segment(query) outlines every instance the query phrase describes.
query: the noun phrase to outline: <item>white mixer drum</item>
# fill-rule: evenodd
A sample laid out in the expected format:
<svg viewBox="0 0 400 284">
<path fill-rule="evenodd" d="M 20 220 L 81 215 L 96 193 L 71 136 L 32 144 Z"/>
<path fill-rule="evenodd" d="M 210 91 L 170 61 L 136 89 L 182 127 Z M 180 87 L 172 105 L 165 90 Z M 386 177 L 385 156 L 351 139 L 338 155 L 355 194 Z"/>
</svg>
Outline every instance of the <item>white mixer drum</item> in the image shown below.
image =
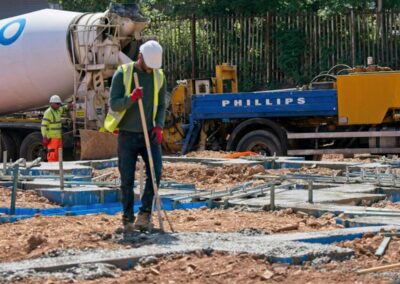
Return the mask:
<svg viewBox="0 0 400 284">
<path fill-rule="evenodd" d="M 62 99 L 66 99 L 73 94 L 74 82 L 74 69 L 69 52 L 69 34 L 68 30 L 70 23 L 82 13 L 69 12 L 49 9 L 39 11 L 5 19 L 0 21 L 0 114 L 26 110 L 47 105 L 51 95 L 58 94 Z"/>
</svg>

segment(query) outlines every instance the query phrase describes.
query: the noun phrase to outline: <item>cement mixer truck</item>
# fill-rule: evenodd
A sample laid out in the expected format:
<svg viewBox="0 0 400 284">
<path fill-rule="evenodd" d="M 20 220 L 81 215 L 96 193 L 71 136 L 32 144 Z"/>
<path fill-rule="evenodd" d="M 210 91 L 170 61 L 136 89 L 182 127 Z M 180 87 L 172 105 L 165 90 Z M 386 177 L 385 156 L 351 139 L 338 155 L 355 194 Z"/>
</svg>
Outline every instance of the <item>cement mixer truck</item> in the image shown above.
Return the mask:
<svg viewBox="0 0 400 284">
<path fill-rule="evenodd" d="M 122 4 L 112 3 L 105 13 L 80 13 L 46 9 L 6 19 L 0 20 L 0 116 L 1 146 L 0 157 L 7 150 L 8 159 L 15 160 L 18 156 L 30 160 L 42 155 L 40 125 L 42 112 L 48 104 L 50 95 L 57 94 L 64 100 L 69 100 L 75 102 L 75 107 L 63 124 L 63 140 L 66 151 L 76 156 L 82 142 L 80 138 L 80 129 L 97 130 L 102 126 L 107 110 L 109 81 L 119 64 L 131 61 L 137 56 L 138 48 L 142 40 L 141 33 L 149 23 L 148 19 L 140 15 L 137 4 Z"/>
</svg>

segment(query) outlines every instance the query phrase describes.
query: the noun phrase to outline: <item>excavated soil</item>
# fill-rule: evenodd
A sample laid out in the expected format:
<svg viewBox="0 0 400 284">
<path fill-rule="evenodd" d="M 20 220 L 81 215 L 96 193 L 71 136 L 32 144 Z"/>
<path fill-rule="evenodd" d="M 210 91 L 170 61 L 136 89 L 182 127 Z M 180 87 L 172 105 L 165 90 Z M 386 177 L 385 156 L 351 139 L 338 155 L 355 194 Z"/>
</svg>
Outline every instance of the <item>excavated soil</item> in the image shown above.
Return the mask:
<svg viewBox="0 0 400 284">
<path fill-rule="evenodd" d="M 334 284 L 339 283 L 391 283 L 393 278 L 389 276 L 369 274 L 365 275 L 357 275 L 356 270 L 362 268 L 358 260 L 350 260 L 342 262 L 332 262 L 324 264 L 321 258 L 321 262 L 307 263 L 302 266 L 291 266 L 277 263 L 271 264 L 263 260 L 245 254 L 236 256 L 216 252 L 209 256 L 200 253 L 189 255 L 180 255 L 161 258 L 155 263 L 144 267 L 140 265 L 133 270 L 122 272 L 118 280 L 123 282 L 133 278 L 138 283 L 300 283 L 330 283 Z M 102 278 L 95 281 L 85 282 L 88 283 L 114 283 L 115 280 Z"/>
<path fill-rule="evenodd" d="M 398 253 L 400 246 L 400 238 L 394 237 L 382 259 L 373 255 L 384 237 L 368 233 L 361 238 L 338 243 L 339 246 L 355 249 L 355 254 L 353 258 L 339 262 L 332 260 L 328 257 L 317 258 L 311 262 L 306 262 L 302 265 L 289 265 L 277 263 L 271 264 L 260 257 L 256 257 L 246 254 L 233 255 L 226 253 L 197 251 L 191 254 L 182 254 L 148 258 L 141 261 L 133 269 L 125 271 L 116 268 L 108 278 L 99 278 L 95 280 L 85 281 L 80 280 L 79 283 L 129 283 L 134 279 L 135 283 L 300 283 L 343 283 L 347 284 L 354 283 L 394 283 L 400 276 L 399 268 L 376 273 L 358 274 L 358 270 L 395 263 L 399 261 L 400 257 Z M 32 278 L 23 280 L 14 283 L 40 283 L 45 280 Z M 53 278 L 47 279 L 47 283 L 71 283 L 72 280 L 60 280 Z"/>
<path fill-rule="evenodd" d="M 187 163 L 179 162 L 175 163 L 163 162 L 163 169 L 162 180 L 194 184 L 198 190 L 203 189 L 212 189 L 216 190 L 229 188 L 244 182 L 254 180 L 260 176 L 267 175 L 278 176 L 290 174 L 305 174 L 324 175 L 329 176 L 336 175 L 341 171 L 325 168 L 306 168 L 306 167 L 299 169 L 281 169 L 267 170 L 261 165 L 256 165 L 252 166 L 246 165 L 227 165 L 214 167 L 193 163 Z M 113 181 L 120 178 L 120 176 L 117 168 L 111 168 L 107 169 L 94 171 L 94 177 L 104 176 L 103 178 L 99 178 L 98 180 L 107 181 Z M 138 166 L 135 175 L 137 181 L 139 178 Z M 272 179 L 271 178 L 263 180 L 267 181 Z"/>
<path fill-rule="evenodd" d="M 173 181 L 183 183 L 188 183 L 195 184 L 197 189 L 223 189 L 237 185 L 239 183 L 255 179 L 253 175 L 262 174 L 266 174 L 267 172 L 262 165 L 249 166 L 245 165 L 227 165 L 220 167 L 211 167 L 204 165 L 189 163 L 175 163 L 163 162 L 163 171 L 162 180 L 167 181 Z M 98 180 L 111 181 L 119 178 L 119 173 L 117 168 L 111 168 L 107 169 L 94 171 L 94 177 L 110 174 Z M 139 176 L 138 165 L 135 174 L 136 181 L 139 179 Z"/>
<path fill-rule="evenodd" d="M 17 190 L 16 199 L 16 208 L 54 208 L 59 206 L 51 202 L 46 198 L 37 194 L 35 190 Z M 0 187 L 0 207 L 10 207 L 11 199 L 11 190 L 9 189 Z"/>
<path fill-rule="evenodd" d="M 0 262 L 25 259 L 38 257 L 53 250 L 62 249 L 120 248 L 126 245 L 113 241 L 115 234 L 119 232 L 121 227 L 121 213 L 114 216 L 100 214 L 100 215 L 83 216 L 49 217 L 38 216 L 13 223 L 0 225 Z M 293 214 L 290 209 L 273 212 L 247 212 L 240 209 L 218 210 L 212 210 L 205 208 L 195 210 L 185 211 L 178 210 L 167 212 L 176 232 L 253 232 L 269 234 L 274 233 L 284 233 L 304 231 L 315 231 L 342 228 L 340 225 L 336 225 L 332 214 L 326 214 L 318 219 L 306 214 Z M 153 216 L 153 223 L 158 226 L 156 216 Z M 169 229 L 166 221 L 164 226 Z"/>
<path fill-rule="evenodd" d="M 378 208 L 395 209 L 400 209 L 400 202 L 392 202 L 387 200 L 384 200 L 380 201 L 371 205 L 373 207 Z"/>
<path fill-rule="evenodd" d="M 384 237 L 380 234 L 376 235 L 376 234 L 365 233 L 362 238 L 357 238 L 351 241 L 346 241 L 338 243 L 338 246 L 346 248 L 350 248 L 354 250 L 357 258 L 361 261 L 363 266 L 366 268 L 368 268 L 376 266 L 380 266 L 392 263 L 396 263 L 400 261 L 400 237 L 393 237 L 384 255 L 380 258 L 374 255 L 377 249 L 381 243 Z M 399 271 L 399 269 L 396 270 Z"/>
<path fill-rule="evenodd" d="M 205 150 L 203 151 L 196 151 L 190 152 L 185 155 L 185 157 L 190 157 L 207 158 L 223 158 L 228 155 L 233 153 L 234 152 L 222 151 L 213 151 Z"/>
<path fill-rule="evenodd" d="M 271 283 L 392 283 L 395 278 L 400 279 L 399 269 L 382 273 L 356 274 L 357 270 L 400 261 L 400 239 L 394 238 L 384 256 L 380 259 L 374 256 L 375 251 L 384 237 L 366 234 L 363 238 L 342 242 L 337 245 L 355 249 L 355 258 L 341 262 L 332 261 L 328 258 L 317 259 L 300 266 L 290 266 L 282 264 L 271 264 L 263 260 L 246 254 L 232 255 L 217 252 L 206 254 L 199 252 L 188 255 L 172 255 L 154 259 L 150 264 L 142 264 L 129 271 L 116 270 L 116 278 L 101 278 L 92 281 L 48 279 L 24 279 L 17 283 L 132 283 Z M 88 216 L 45 217 L 38 215 L 33 218 L 10 224 L 0 224 L 0 262 L 35 258 L 45 255 L 55 255 L 61 250 L 74 249 L 87 250 L 103 248 L 130 248 L 138 244 L 120 242 L 117 236 L 121 235 L 121 213 L 114 216 L 100 214 Z M 326 214 L 318 219 L 303 213 L 294 214 L 290 209 L 273 212 L 252 212 L 240 207 L 227 210 L 211 210 L 207 208 L 167 212 L 176 232 L 251 232 L 268 234 L 328 230 L 342 228 L 340 225 L 336 225 L 333 214 Z M 261 166 L 232 165 L 220 167 L 210 167 L 198 164 L 186 163 L 165 163 L 163 167 L 163 180 L 195 184 L 197 189 L 221 189 L 254 179 L 256 175 L 281 175 L 291 173 L 326 175 L 330 176 L 338 174 L 336 170 L 317 168 L 266 170 Z M 57 207 L 44 198 L 39 196 L 33 191 L 18 191 L 17 200 L 17 207 L 29 207 L 42 208 Z M 358 162 L 373 162 L 374 157 L 363 156 L 347 159 L 337 155 L 330 155 L 322 159 Z M 94 176 L 108 175 L 98 180 L 114 180 L 119 178 L 118 168 L 95 171 Z M 204 151 L 189 153 L 189 157 L 223 157 L 230 152 L 218 152 Z M 0 207 L 9 207 L 10 190 L 0 188 Z M 399 204 L 383 201 L 372 206 L 377 207 L 400 208 Z M 157 224 L 155 216 L 152 223 Z"/>
<path fill-rule="evenodd" d="M 300 284 L 311 283 L 323 283 L 330 284 L 343 283 L 347 284 L 360 283 L 393 283 L 394 275 L 384 273 L 359 275 L 355 272 L 362 267 L 358 259 L 353 259 L 341 262 L 318 259 L 301 266 L 275 263 L 271 264 L 264 260 L 247 254 L 234 255 L 218 252 L 214 252 L 206 254 L 202 252 L 196 252 L 192 254 L 173 255 L 152 259 L 150 263 L 136 265 L 134 269 L 126 271 L 115 269 L 116 276 L 87 281 L 79 281 L 79 283 L 296 283 Z M 59 280 L 48 278 L 46 283 L 72 283 L 71 280 Z M 20 283 L 42 283 L 44 279 L 23 279 Z"/>
</svg>

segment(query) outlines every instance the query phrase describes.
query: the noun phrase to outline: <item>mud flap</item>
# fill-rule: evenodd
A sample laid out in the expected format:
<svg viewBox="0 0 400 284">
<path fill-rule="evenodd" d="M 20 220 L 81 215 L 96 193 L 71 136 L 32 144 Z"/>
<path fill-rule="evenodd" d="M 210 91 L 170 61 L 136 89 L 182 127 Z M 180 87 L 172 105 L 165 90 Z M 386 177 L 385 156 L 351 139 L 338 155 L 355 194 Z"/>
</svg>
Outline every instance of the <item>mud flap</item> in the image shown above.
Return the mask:
<svg viewBox="0 0 400 284">
<path fill-rule="evenodd" d="M 82 160 L 103 159 L 107 159 L 117 157 L 117 135 L 111 133 L 105 132 L 101 132 L 93 130 L 80 130 L 80 136 L 81 150 L 80 159 Z"/>
</svg>

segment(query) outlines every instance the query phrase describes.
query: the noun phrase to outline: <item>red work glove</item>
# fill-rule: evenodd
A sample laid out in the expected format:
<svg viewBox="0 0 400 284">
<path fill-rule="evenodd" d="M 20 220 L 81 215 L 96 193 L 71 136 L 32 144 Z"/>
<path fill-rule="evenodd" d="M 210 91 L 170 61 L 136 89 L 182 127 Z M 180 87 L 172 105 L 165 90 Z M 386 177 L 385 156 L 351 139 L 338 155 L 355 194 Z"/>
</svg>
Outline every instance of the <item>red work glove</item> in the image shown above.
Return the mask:
<svg viewBox="0 0 400 284">
<path fill-rule="evenodd" d="M 152 134 L 152 140 L 154 144 L 156 144 L 160 145 L 162 143 L 163 137 L 163 132 L 161 127 L 155 127 L 154 129 L 153 127 Z"/>
<path fill-rule="evenodd" d="M 130 97 L 133 102 L 135 102 L 142 98 L 143 98 L 143 93 L 142 88 L 135 88 L 132 92 Z"/>
<path fill-rule="evenodd" d="M 50 141 L 51 140 L 46 137 L 44 137 L 42 141 L 42 145 L 45 147 L 47 147 L 49 145 Z"/>
</svg>

